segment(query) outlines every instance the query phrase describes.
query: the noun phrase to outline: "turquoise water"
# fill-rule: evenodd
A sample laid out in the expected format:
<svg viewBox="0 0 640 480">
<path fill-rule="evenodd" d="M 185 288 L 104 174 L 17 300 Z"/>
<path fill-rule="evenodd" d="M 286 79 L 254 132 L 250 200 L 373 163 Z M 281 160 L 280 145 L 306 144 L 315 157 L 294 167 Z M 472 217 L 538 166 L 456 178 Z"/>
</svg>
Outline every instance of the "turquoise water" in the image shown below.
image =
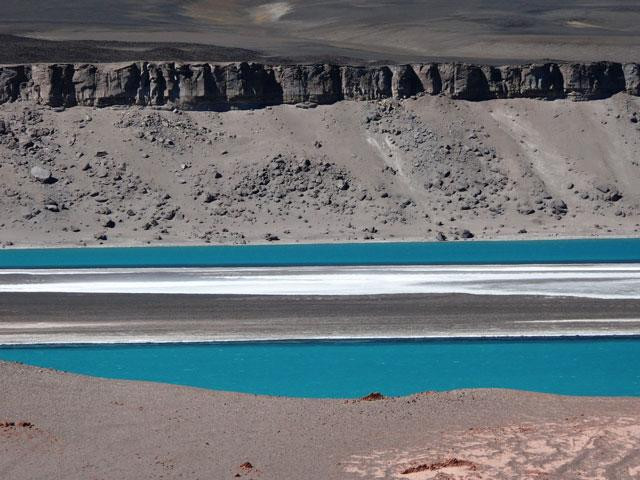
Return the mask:
<svg viewBox="0 0 640 480">
<path fill-rule="evenodd" d="M 573 240 L 433 242 L 267 245 L 239 246 L 94 248 L 42 249 L 0 249 L 0 268 L 69 268 L 134 267 L 278 266 L 383 265 L 478 264 L 584 263 L 640 262 L 640 238 L 623 239 L 583 239 Z"/>
<path fill-rule="evenodd" d="M 640 338 L 611 338 L 604 339 L 408 341 L 208 344 L 0 348 L 0 359 L 23 362 L 29 364 L 102 377 L 155 381 L 213 389 L 282 396 L 355 398 L 377 390 L 386 395 L 406 395 L 422 391 L 480 387 L 497 387 L 575 395 L 640 396 Z"/>
</svg>

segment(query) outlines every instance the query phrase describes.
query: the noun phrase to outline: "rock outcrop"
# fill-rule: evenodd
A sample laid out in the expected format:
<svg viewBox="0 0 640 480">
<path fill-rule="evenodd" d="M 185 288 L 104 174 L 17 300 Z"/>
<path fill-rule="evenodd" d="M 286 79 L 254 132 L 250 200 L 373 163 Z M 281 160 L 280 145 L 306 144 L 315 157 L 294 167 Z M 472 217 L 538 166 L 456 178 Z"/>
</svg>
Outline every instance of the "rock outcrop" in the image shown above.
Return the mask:
<svg viewBox="0 0 640 480">
<path fill-rule="evenodd" d="M 137 62 L 128 64 L 45 64 L 0 66 L 0 103 L 26 99 L 54 107 L 133 105 L 164 106 L 193 110 L 218 110 L 256 108 L 270 105 L 307 103 L 328 104 L 343 100 L 376 100 L 393 97 L 402 98 L 420 94 L 443 95 L 456 99 L 472 101 L 520 97 L 546 99 L 569 98 L 576 100 L 600 99 L 625 91 L 632 95 L 640 96 L 640 65 L 605 62 L 560 64 L 555 63 L 497 66 L 486 66 L 461 63 L 440 63 L 382 66 L 292 65 L 265 65 L 247 62 L 224 64 L 194 63 L 190 64 Z"/>
</svg>

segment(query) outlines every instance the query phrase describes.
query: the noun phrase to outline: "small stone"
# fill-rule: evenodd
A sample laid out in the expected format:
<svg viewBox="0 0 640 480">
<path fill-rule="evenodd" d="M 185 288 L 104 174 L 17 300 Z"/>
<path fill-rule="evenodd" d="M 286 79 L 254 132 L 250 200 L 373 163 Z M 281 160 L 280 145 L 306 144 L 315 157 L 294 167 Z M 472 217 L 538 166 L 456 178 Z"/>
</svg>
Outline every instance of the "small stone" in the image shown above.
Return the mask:
<svg viewBox="0 0 640 480">
<path fill-rule="evenodd" d="M 27 149 L 33 146 L 33 141 L 28 137 L 22 137 L 18 139 L 18 144 L 21 149 Z"/>
<path fill-rule="evenodd" d="M 54 183 L 56 181 L 53 177 L 51 171 L 42 167 L 38 166 L 32 167 L 30 172 L 33 177 L 39 182 L 46 184 Z"/>
<path fill-rule="evenodd" d="M 44 208 L 49 211 L 54 212 L 59 212 L 60 210 L 59 205 L 54 201 L 49 201 L 45 203 Z"/>
</svg>

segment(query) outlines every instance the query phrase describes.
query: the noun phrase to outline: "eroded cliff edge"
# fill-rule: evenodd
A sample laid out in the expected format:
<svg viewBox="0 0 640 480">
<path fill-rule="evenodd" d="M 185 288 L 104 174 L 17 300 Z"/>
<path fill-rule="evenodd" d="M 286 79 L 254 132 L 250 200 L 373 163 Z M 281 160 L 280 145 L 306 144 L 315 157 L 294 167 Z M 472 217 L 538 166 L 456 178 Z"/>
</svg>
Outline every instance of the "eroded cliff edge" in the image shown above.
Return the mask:
<svg viewBox="0 0 640 480">
<path fill-rule="evenodd" d="M 132 105 L 167 106 L 193 110 L 220 110 L 264 107 L 271 105 L 304 103 L 329 104 L 344 100 L 373 100 L 393 97 L 402 98 L 420 94 L 443 95 L 456 99 L 478 101 L 499 98 L 531 98 L 546 99 L 569 98 L 580 100 L 602 99 L 624 91 L 631 95 L 640 96 L 640 64 L 611 62 L 510 65 L 500 67 L 453 63 L 440 63 L 380 66 L 343 66 L 324 64 L 302 65 L 267 65 L 247 62 L 224 64 L 198 63 L 181 64 L 173 62 L 135 62 L 126 64 L 44 64 L 0 66 L 0 104 L 23 99 L 54 107 Z"/>
</svg>

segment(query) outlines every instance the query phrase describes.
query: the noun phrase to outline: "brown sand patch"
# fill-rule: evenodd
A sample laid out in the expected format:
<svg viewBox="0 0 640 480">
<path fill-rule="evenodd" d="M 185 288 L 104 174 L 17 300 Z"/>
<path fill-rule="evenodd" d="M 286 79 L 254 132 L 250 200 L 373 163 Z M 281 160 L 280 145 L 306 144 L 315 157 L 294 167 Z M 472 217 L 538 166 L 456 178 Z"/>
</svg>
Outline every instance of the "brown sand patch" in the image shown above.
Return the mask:
<svg viewBox="0 0 640 480">
<path fill-rule="evenodd" d="M 261 472 L 260 470 L 256 469 L 252 463 L 247 461 L 238 466 L 236 474 L 235 472 L 234 478 L 239 478 L 248 475 L 260 476 Z"/>
<path fill-rule="evenodd" d="M 31 429 L 35 427 L 31 422 L 25 421 L 0 421 L 0 429 L 5 430 L 24 428 Z"/>
<path fill-rule="evenodd" d="M 362 401 L 374 401 L 381 400 L 385 398 L 381 393 L 377 392 L 373 392 L 365 396 L 360 399 Z"/>
<path fill-rule="evenodd" d="M 430 479 L 442 474 L 451 479 L 485 479 L 518 478 L 524 471 L 532 478 L 544 478 L 564 474 L 566 479 L 578 476 L 589 479 L 636 478 L 640 470 L 640 419 L 631 417 L 612 418 L 606 417 L 573 417 L 563 421 L 537 424 L 524 424 L 498 428 L 481 428 L 458 432 L 444 433 L 439 441 L 422 449 L 379 451 L 366 455 L 353 455 L 345 464 L 345 471 L 357 477 Z M 444 458 L 448 460 L 433 462 L 434 458 Z"/>
<path fill-rule="evenodd" d="M 475 471 L 477 467 L 471 462 L 453 457 L 443 461 L 429 464 L 422 464 L 405 469 L 400 473 L 403 475 L 408 475 L 428 471 L 438 471 L 447 469 L 464 467 L 471 471 Z"/>
</svg>

